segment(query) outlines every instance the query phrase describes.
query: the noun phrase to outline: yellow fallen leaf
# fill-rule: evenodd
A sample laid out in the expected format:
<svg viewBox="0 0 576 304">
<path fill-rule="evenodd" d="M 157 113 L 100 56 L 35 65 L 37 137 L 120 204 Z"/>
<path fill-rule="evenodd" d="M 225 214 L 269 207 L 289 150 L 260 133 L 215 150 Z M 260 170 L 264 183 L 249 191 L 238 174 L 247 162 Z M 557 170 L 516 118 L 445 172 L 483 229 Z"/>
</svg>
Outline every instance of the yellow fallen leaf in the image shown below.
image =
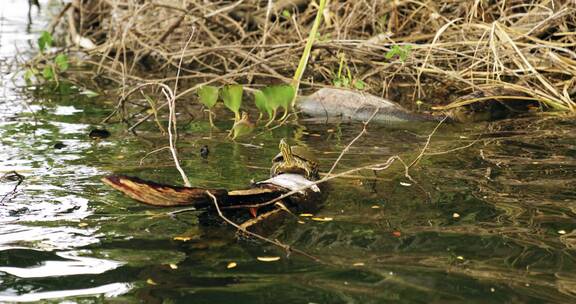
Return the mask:
<svg viewBox="0 0 576 304">
<path fill-rule="evenodd" d="M 353 266 L 358 266 L 356 267 L 363 266 L 366 264 L 362 262 L 356 262 L 358 263 L 354 263 Z"/>
<path fill-rule="evenodd" d="M 272 262 L 280 260 L 280 257 L 276 256 L 270 256 L 266 257 L 257 257 L 257 260 L 264 262 Z"/>
<path fill-rule="evenodd" d="M 312 217 L 315 215 L 308 213 L 303 213 L 298 216 L 305 217 Z"/>
<path fill-rule="evenodd" d="M 172 269 L 178 269 L 178 266 L 175 264 L 169 264 L 169 267 Z"/>
<path fill-rule="evenodd" d="M 152 285 L 157 285 L 157 284 L 153 279 L 149 278 L 148 278 L 146 282 L 147 284 Z"/>
<path fill-rule="evenodd" d="M 235 262 L 232 262 L 228 263 L 226 268 L 229 269 L 231 269 L 237 267 L 237 263 Z"/>
<path fill-rule="evenodd" d="M 381 207 L 377 205 L 374 205 L 370 207 L 373 209 L 378 209 Z"/>
<path fill-rule="evenodd" d="M 305 224 L 306 222 L 300 220 L 296 221 L 300 224 Z"/>
<path fill-rule="evenodd" d="M 331 221 L 334 219 L 331 217 L 314 217 L 311 219 L 315 221 L 326 222 Z"/>
<path fill-rule="evenodd" d="M 178 241 L 183 241 L 185 242 L 191 240 L 191 237 L 185 236 L 177 236 L 173 238 L 173 240 Z"/>
<path fill-rule="evenodd" d="M 82 222 L 77 225 L 80 227 L 85 227 L 89 225 L 88 223 Z"/>
</svg>

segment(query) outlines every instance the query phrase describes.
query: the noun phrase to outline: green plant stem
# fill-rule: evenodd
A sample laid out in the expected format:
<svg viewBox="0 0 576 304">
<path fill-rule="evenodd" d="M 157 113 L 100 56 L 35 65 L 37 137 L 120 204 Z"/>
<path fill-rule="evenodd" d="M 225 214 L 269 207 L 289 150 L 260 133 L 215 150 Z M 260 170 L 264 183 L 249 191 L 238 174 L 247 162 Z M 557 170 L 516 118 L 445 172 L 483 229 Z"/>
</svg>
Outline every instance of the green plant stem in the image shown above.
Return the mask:
<svg viewBox="0 0 576 304">
<path fill-rule="evenodd" d="M 292 107 L 294 107 L 298 93 L 299 85 L 304 71 L 306 67 L 313 44 L 317 35 L 318 29 L 321 23 L 322 19 L 322 14 L 324 10 L 327 0 L 320 0 L 319 8 L 318 9 L 314 23 L 308 37 L 307 42 L 299 63 L 298 67 L 296 71 L 291 85 L 292 85 L 295 91 L 294 97 L 291 103 Z"/>
</svg>

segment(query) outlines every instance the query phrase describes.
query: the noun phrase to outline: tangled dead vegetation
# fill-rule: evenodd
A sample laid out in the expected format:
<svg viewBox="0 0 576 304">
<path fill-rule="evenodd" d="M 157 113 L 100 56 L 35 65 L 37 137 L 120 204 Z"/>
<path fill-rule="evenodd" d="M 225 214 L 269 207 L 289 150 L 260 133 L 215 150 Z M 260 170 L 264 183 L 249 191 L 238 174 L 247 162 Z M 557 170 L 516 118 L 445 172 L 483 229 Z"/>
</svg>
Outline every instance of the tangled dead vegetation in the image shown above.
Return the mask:
<svg viewBox="0 0 576 304">
<path fill-rule="evenodd" d="M 450 101 L 478 90 L 497 88 L 506 93 L 498 98 L 538 100 L 545 108 L 572 112 L 576 111 L 576 105 L 573 100 L 576 95 L 576 4 L 573 0 L 449 1 L 422 0 L 418 1 L 339 1 L 331 0 L 322 14 L 324 18 L 302 81 L 303 87 L 332 85 L 341 70 L 348 71 L 345 76 L 354 81 L 362 81 L 369 92 L 411 105 L 418 100 L 431 105 L 445 105 Z M 90 59 L 84 62 L 94 67 L 98 77 L 110 79 L 125 88 L 143 81 L 169 83 L 174 81 L 177 68 L 182 57 L 181 80 L 187 84 L 178 96 L 184 96 L 205 83 L 225 84 L 236 83 L 256 87 L 270 83 L 289 82 L 295 71 L 318 7 L 315 1 L 294 0 L 244 1 L 155 0 L 151 1 L 127 0 L 75 0 L 67 11 L 67 30 L 76 46 L 88 41 Z M 477 101 L 473 99 L 460 101 L 450 106 Z M 405 54 L 394 53 L 400 48 Z M 191 35 L 189 47 L 184 48 Z"/>
</svg>

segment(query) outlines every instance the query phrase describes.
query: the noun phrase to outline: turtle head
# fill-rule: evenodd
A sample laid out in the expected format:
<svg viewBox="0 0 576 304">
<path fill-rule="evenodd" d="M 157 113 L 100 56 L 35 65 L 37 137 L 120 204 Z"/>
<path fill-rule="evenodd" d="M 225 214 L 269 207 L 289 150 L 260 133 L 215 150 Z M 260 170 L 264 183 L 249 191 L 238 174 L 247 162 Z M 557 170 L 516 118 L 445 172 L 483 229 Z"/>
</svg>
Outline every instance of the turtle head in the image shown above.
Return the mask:
<svg viewBox="0 0 576 304">
<path fill-rule="evenodd" d="M 303 175 L 307 178 L 313 180 L 318 179 L 318 162 L 312 153 L 302 146 L 290 146 L 285 139 L 282 139 L 279 144 L 280 153 L 272 160 L 273 164 L 271 170 L 271 176 L 275 176 L 284 173 L 294 173 Z"/>
<path fill-rule="evenodd" d="M 281 157 L 281 161 L 285 162 L 287 164 L 293 164 L 294 162 L 294 156 L 292 152 L 292 149 L 285 139 L 281 139 L 279 145 L 279 149 Z"/>
</svg>

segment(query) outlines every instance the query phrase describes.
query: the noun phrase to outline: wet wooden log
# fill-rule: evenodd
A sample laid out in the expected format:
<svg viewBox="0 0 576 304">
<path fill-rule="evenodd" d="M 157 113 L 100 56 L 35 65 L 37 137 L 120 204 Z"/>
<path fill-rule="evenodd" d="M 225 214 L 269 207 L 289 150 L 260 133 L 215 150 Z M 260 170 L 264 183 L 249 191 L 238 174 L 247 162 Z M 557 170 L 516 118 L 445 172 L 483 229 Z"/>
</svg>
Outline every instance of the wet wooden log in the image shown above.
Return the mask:
<svg viewBox="0 0 576 304">
<path fill-rule="evenodd" d="M 312 182 L 297 174 L 283 174 L 254 184 L 252 188 L 230 191 L 223 189 L 211 189 L 196 187 L 185 187 L 162 184 L 133 177 L 121 175 L 114 175 L 105 177 L 101 180 L 106 184 L 139 202 L 149 205 L 163 207 L 191 206 L 199 210 L 205 210 L 210 213 L 215 213 L 214 202 L 208 194 L 209 191 L 216 199 L 219 208 L 225 210 L 226 216 L 230 216 L 240 223 L 240 228 L 252 231 L 256 231 L 261 234 L 281 225 L 287 218 L 293 216 L 290 212 L 316 212 L 322 205 L 326 192 Z M 276 199 L 293 190 L 300 190 L 293 194 L 273 204 L 265 204 L 257 209 L 250 206 L 266 203 Z"/>
</svg>

